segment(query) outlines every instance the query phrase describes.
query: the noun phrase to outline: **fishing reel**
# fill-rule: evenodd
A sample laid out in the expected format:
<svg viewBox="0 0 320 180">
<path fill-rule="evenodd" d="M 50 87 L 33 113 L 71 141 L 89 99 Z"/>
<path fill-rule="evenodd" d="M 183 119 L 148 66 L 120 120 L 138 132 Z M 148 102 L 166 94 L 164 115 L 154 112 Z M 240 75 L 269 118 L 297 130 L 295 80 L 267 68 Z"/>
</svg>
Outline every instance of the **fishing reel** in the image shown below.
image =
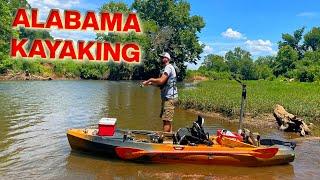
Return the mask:
<svg viewBox="0 0 320 180">
<path fill-rule="evenodd" d="M 126 140 L 130 140 L 133 141 L 134 139 L 134 134 L 133 134 L 129 131 L 130 132 L 125 132 L 123 135 L 123 142 L 128 141 Z"/>
</svg>

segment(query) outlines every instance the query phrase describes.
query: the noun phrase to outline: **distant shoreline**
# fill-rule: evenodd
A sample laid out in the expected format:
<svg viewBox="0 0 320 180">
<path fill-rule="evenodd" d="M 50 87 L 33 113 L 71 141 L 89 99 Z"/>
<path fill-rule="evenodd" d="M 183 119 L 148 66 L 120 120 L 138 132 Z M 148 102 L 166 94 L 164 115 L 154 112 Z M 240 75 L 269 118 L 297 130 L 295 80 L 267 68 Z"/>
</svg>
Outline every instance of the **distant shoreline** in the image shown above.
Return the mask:
<svg viewBox="0 0 320 180">
<path fill-rule="evenodd" d="M 82 78 L 70 78 L 54 76 L 51 77 L 47 76 L 38 75 L 28 74 L 24 72 L 19 72 L 15 73 L 11 72 L 6 72 L 8 73 L 0 74 L 0 81 L 20 80 L 79 80 Z"/>
</svg>

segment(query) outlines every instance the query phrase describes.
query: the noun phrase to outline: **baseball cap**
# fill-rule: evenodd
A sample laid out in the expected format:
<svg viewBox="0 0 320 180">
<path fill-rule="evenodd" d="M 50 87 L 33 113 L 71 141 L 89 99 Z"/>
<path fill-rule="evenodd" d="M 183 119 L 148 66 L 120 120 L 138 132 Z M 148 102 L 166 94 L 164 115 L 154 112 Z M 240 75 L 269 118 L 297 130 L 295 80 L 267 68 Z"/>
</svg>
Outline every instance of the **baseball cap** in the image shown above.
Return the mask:
<svg viewBox="0 0 320 180">
<path fill-rule="evenodd" d="M 169 59 L 170 61 L 171 59 L 171 57 L 169 53 L 165 52 L 162 53 L 158 55 L 161 57 L 165 57 Z"/>
</svg>

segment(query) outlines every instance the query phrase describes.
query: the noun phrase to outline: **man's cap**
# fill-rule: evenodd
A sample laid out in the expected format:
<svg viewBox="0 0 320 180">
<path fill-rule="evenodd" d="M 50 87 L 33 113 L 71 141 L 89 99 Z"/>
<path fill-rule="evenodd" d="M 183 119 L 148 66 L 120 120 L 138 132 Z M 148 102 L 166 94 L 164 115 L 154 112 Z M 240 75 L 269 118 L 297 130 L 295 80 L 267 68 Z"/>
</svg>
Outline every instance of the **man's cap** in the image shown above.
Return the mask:
<svg viewBox="0 0 320 180">
<path fill-rule="evenodd" d="M 165 52 L 162 53 L 158 55 L 161 57 L 165 57 L 169 59 L 170 61 L 171 59 L 171 57 L 169 53 Z"/>
</svg>

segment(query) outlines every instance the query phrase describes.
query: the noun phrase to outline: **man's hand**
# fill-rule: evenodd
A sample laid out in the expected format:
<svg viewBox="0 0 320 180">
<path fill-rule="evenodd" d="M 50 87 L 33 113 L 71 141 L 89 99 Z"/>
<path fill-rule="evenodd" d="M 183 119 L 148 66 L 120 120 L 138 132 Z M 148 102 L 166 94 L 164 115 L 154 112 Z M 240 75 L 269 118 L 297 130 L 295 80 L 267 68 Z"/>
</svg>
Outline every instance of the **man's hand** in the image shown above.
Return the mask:
<svg viewBox="0 0 320 180">
<path fill-rule="evenodd" d="M 161 77 L 159 78 L 151 78 L 147 80 L 142 82 L 143 85 L 145 86 L 152 85 L 156 86 L 160 86 L 164 84 L 165 84 L 168 79 L 168 77 L 167 73 L 163 73 Z"/>
<path fill-rule="evenodd" d="M 145 86 L 152 85 L 152 81 L 151 83 L 148 79 L 147 81 L 143 81 L 142 84 Z"/>
</svg>

